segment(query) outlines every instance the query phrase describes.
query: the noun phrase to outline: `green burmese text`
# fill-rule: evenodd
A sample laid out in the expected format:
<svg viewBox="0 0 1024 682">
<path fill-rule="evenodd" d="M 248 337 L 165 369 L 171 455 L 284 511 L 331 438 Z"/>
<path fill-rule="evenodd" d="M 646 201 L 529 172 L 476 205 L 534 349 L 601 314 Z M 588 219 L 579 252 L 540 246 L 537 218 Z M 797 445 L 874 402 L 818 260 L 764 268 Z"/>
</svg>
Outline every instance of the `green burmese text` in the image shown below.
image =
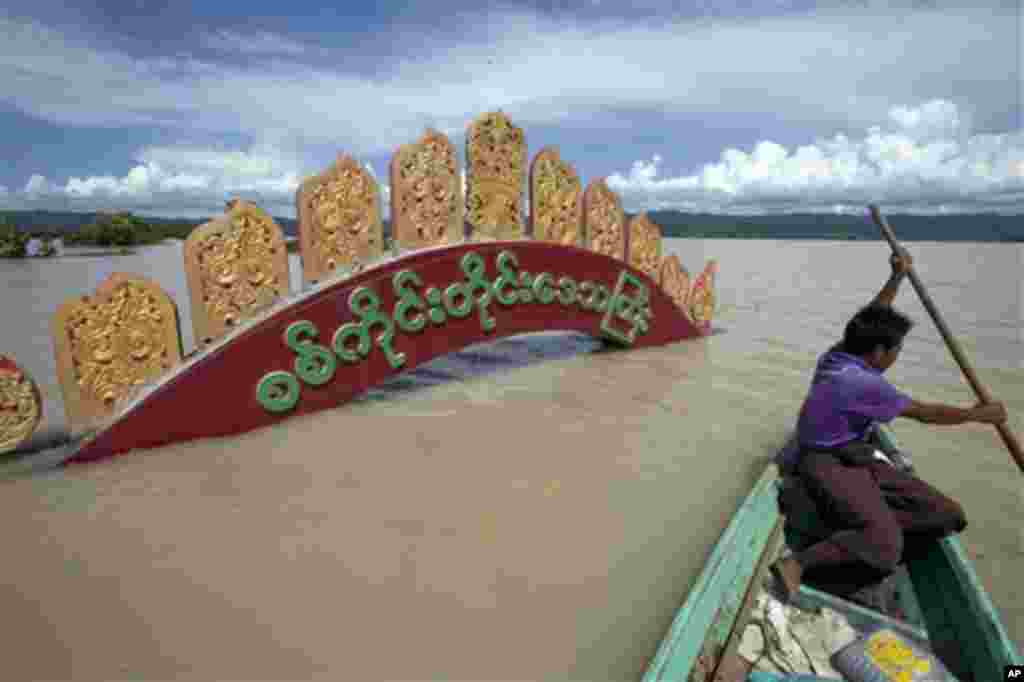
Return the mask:
<svg viewBox="0 0 1024 682">
<path fill-rule="evenodd" d="M 449 317 L 460 319 L 468 317 L 476 308 L 482 330 L 490 333 L 497 325 L 491 306 L 495 300 L 504 307 L 533 303 L 548 305 L 556 302 L 566 308 L 577 305 L 583 310 L 604 314 L 600 327 L 603 334 L 612 340 L 629 346 L 650 328 L 649 292 L 643 282 L 626 270 L 622 270 L 613 292 L 604 284 L 587 280 L 580 283 L 568 276 L 556 277 L 548 272 L 534 274 L 518 271 L 519 264 L 514 252 L 502 251 L 495 259 L 497 275 L 492 282 L 487 277 L 485 260 L 478 252 L 469 252 L 459 261 L 465 280 L 451 283 L 442 290 L 432 285 L 420 294 L 425 282 L 414 270 L 402 270 L 391 277 L 391 287 L 396 300 L 390 315 L 381 310 L 381 297 L 369 286 L 357 287 L 348 297 L 348 307 L 355 319 L 339 326 L 332 336 L 330 347 L 317 343 L 319 331 L 311 321 L 302 320 L 291 323 L 284 333 L 284 343 L 295 353 L 294 372 L 273 371 L 263 377 L 257 385 L 257 399 L 268 411 L 278 413 L 293 409 L 301 395 L 300 381 L 311 386 L 322 386 L 335 377 L 338 363 L 355 364 L 367 358 L 375 346 L 383 352 L 391 368 L 397 370 L 406 365 L 406 354 L 396 351 L 393 346 L 396 330 L 409 334 L 421 334 L 429 321 L 435 326 L 443 326 Z"/>
</svg>

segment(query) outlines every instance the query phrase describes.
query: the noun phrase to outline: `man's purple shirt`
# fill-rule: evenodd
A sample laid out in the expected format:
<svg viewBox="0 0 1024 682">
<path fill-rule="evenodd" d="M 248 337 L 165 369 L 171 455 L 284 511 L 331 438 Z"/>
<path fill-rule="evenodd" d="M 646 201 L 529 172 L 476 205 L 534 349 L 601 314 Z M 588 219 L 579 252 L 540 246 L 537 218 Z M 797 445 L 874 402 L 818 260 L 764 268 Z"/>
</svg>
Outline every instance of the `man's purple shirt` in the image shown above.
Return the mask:
<svg viewBox="0 0 1024 682">
<path fill-rule="evenodd" d="M 797 428 L 799 443 L 806 447 L 831 448 L 862 439 L 875 422 L 887 423 L 904 411 L 911 401 L 910 397 L 897 389 L 885 379 L 880 370 L 871 367 L 859 357 L 843 352 L 836 345 L 819 358 L 811 386 L 800 413 Z"/>
</svg>

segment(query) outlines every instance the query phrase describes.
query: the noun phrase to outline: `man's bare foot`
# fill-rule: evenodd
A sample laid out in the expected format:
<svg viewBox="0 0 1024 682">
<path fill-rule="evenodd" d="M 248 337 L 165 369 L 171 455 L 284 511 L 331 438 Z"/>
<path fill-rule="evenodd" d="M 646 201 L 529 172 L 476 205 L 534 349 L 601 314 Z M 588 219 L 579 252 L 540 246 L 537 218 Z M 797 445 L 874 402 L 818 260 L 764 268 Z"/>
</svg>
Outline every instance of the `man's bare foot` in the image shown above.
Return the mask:
<svg viewBox="0 0 1024 682">
<path fill-rule="evenodd" d="M 780 592 L 780 596 L 785 603 L 791 602 L 794 596 L 799 590 L 802 578 L 803 568 L 794 557 L 790 556 L 773 562 L 770 568 L 772 574 L 777 582 L 777 586 Z"/>
</svg>

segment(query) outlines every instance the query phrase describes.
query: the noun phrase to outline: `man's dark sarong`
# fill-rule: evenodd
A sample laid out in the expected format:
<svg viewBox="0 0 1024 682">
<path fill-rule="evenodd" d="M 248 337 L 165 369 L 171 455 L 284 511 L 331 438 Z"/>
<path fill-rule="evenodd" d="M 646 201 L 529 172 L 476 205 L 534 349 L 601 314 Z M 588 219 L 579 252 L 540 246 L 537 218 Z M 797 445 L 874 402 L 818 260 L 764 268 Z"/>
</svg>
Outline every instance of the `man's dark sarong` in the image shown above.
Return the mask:
<svg viewBox="0 0 1024 682">
<path fill-rule="evenodd" d="M 810 501 L 826 526 L 827 540 L 842 549 L 843 561 L 827 566 L 809 566 L 804 576 L 807 582 L 841 595 L 851 593 L 882 579 L 902 563 L 940 537 L 963 530 L 967 523 L 962 507 L 927 483 L 884 462 L 873 457 L 874 445 L 859 441 L 835 450 L 806 450 L 802 452 L 788 490 L 780 500 L 785 513 L 802 499 Z"/>
</svg>

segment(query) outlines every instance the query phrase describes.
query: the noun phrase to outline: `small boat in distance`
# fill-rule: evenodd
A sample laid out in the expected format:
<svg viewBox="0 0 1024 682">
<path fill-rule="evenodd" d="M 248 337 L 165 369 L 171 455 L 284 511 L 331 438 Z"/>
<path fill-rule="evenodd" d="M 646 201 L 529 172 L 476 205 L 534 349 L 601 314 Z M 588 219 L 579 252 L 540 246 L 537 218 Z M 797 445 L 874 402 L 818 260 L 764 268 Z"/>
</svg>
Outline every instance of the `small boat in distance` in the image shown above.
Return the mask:
<svg viewBox="0 0 1024 682">
<path fill-rule="evenodd" d="M 737 652 L 758 596 L 764 596 L 767 568 L 783 545 L 799 546 L 815 535 L 807 520 L 782 516 L 777 497 L 782 483 L 775 464 L 770 464 L 732 519 L 716 545 L 644 674 L 644 682 L 665 681 L 714 682 L 746 679 L 752 682 L 787 679 L 753 669 Z M 1005 666 L 1022 664 L 1021 657 L 956 535 L 938 540 L 927 554 L 908 562 L 895 576 L 901 619 L 803 585 L 793 604 L 804 612 L 825 607 L 839 613 L 860 634 L 884 628 L 926 645 L 959 682 L 1003 679 Z M 879 441 L 886 450 L 898 448 L 890 432 L 878 429 Z M 805 682 L 815 677 L 797 675 Z"/>
</svg>

